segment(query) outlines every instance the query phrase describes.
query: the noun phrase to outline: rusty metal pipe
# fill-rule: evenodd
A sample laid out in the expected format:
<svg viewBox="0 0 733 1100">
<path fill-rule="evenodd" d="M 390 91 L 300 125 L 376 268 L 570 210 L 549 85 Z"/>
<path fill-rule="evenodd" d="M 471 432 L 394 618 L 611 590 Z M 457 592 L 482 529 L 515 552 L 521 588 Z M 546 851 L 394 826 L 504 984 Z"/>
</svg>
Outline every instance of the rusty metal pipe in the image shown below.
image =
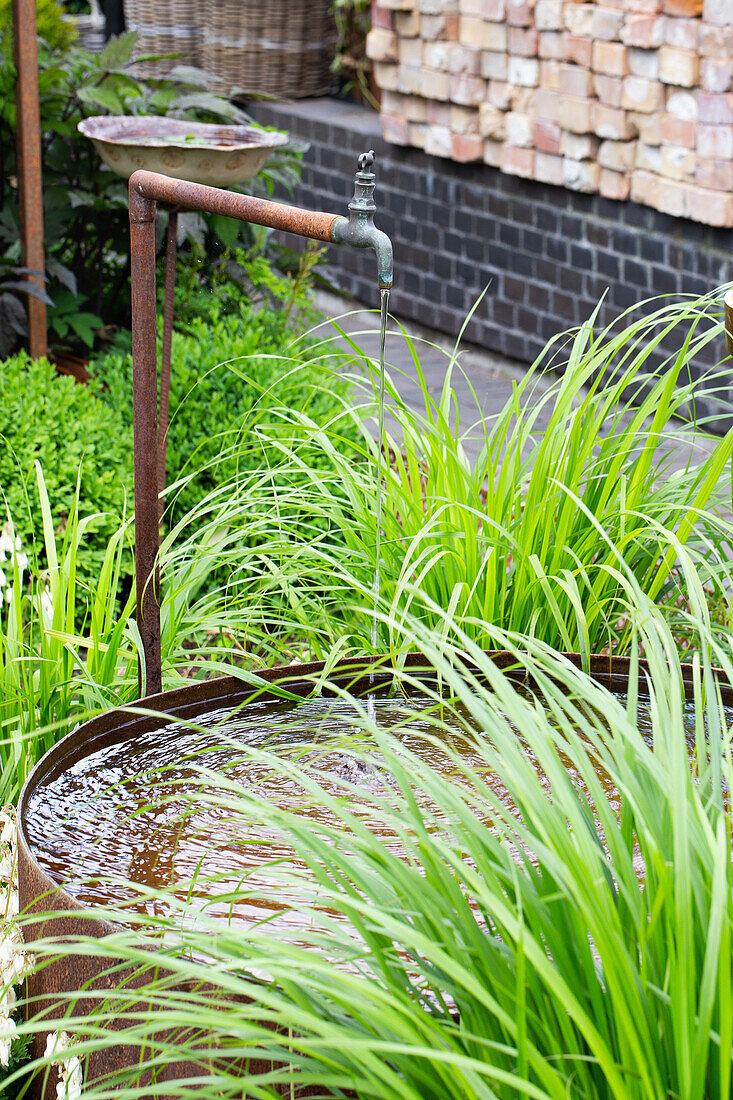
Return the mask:
<svg viewBox="0 0 733 1100">
<path fill-rule="evenodd" d="M 167 435 L 169 414 L 170 382 L 173 322 L 174 315 L 177 254 L 178 207 L 170 211 L 167 230 L 165 270 L 165 286 L 163 312 L 163 327 L 161 357 L 158 435 L 158 477 L 159 491 L 162 495 L 166 481 Z M 160 505 L 160 517 L 163 512 L 163 500 L 161 496 Z"/>
<path fill-rule="evenodd" d="M 158 560 L 160 503 L 158 407 L 156 307 L 155 206 L 160 201 L 177 208 L 215 213 L 317 240 L 349 243 L 358 248 L 373 248 L 377 257 L 379 287 L 392 286 L 392 245 L 388 237 L 373 226 L 374 174 L 369 171 L 375 157 L 372 152 L 361 156 L 354 200 L 349 205 L 350 217 L 307 210 L 141 170 L 129 178 L 129 201 L 131 236 L 135 506 L 135 538 L 137 621 L 142 641 L 145 670 L 145 695 L 158 694 L 162 689 L 160 602 Z M 142 667 L 139 673 L 139 689 L 143 691 Z"/>
<path fill-rule="evenodd" d="M 724 300 L 724 310 L 725 330 L 727 350 L 729 355 L 733 356 L 733 287 L 726 294 Z"/>
</svg>

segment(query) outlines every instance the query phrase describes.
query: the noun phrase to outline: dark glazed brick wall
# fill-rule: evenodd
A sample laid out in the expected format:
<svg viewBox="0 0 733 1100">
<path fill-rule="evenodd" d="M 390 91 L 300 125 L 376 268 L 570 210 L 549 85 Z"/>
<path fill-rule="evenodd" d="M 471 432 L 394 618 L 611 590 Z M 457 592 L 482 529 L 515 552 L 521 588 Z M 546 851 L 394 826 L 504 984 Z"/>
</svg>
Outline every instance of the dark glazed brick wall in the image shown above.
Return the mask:
<svg viewBox="0 0 733 1100">
<path fill-rule="evenodd" d="M 395 285 L 390 304 L 395 313 L 455 336 L 480 293 L 490 284 L 465 333 L 466 341 L 529 364 L 550 337 L 587 319 L 603 294 L 607 295 L 600 319 L 605 324 L 636 303 L 657 294 L 703 294 L 733 278 L 733 229 L 713 229 L 632 203 L 616 202 L 506 175 L 488 166 L 459 164 L 383 142 L 377 113 L 345 102 L 323 99 L 287 104 L 258 104 L 251 109 L 260 122 L 287 130 L 310 143 L 300 187 L 290 201 L 311 208 L 347 214 L 358 153 L 373 147 L 377 152 L 377 225 L 392 236 L 395 253 Z M 376 268 L 373 254 L 333 245 L 328 253 L 327 276 L 340 289 L 362 302 L 377 305 Z M 728 426 L 733 408 L 730 387 L 725 386 L 716 405 L 707 404 L 698 411 L 719 416 L 718 430 Z M 694 363 L 698 373 L 710 367 L 724 352 L 722 341 Z"/>
</svg>

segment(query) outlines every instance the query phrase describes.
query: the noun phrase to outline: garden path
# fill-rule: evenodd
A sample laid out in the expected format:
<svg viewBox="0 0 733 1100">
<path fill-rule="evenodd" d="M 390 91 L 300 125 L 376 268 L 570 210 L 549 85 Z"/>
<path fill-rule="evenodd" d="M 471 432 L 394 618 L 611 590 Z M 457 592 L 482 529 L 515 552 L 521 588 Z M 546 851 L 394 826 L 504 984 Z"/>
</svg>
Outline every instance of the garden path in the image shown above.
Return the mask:
<svg viewBox="0 0 733 1100">
<path fill-rule="evenodd" d="M 453 384 L 460 428 L 465 435 L 463 443 L 469 460 L 476 461 L 483 439 L 481 417 L 487 420 L 499 413 L 511 395 L 513 385 L 524 377 L 525 369 L 512 361 L 484 349 L 467 344 L 462 346 L 458 360 L 461 370 L 454 370 Z M 440 394 L 453 344 L 445 334 L 426 329 L 396 317 L 389 325 L 386 348 L 386 363 L 400 394 L 407 405 L 418 410 L 424 410 L 422 392 L 408 346 L 395 321 L 416 339 L 422 368 L 430 395 L 437 399 Z M 369 356 L 376 359 L 379 351 L 378 308 L 370 310 L 362 304 L 322 291 L 317 296 L 317 305 L 326 316 L 335 320 L 344 331 L 350 334 Z M 680 422 L 665 438 L 663 446 L 670 452 L 670 471 L 683 468 L 690 461 L 695 464 L 705 461 L 719 440 L 693 430 Z M 544 382 L 539 378 L 534 393 L 535 400 L 544 393 L 553 379 Z M 550 409 L 542 409 L 537 420 L 538 431 L 547 425 Z M 394 432 L 396 423 L 387 410 L 386 423 L 389 431 Z"/>
</svg>

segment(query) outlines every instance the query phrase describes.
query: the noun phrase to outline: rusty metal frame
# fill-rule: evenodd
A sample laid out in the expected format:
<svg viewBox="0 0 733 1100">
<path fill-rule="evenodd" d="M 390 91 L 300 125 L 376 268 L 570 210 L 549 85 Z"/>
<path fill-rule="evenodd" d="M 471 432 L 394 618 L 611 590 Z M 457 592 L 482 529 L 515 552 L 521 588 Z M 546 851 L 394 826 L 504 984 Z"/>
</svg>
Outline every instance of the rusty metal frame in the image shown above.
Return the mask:
<svg viewBox="0 0 733 1100">
<path fill-rule="evenodd" d="M 209 212 L 327 242 L 331 242 L 334 223 L 345 220 L 336 214 L 311 211 L 144 171 L 137 171 L 129 179 L 131 251 L 135 505 L 135 541 L 137 620 L 142 642 L 145 665 L 145 695 L 158 694 L 162 689 L 160 595 L 160 582 L 158 565 L 161 473 L 165 444 L 159 435 L 157 349 L 155 215 L 158 201 L 178 209 Z M 172 328 L 173 304 L 171 292 L 166 310 L 166 341 Z M 143 682 L 141 668 L 138 682 L 142 694 Z"/>
<path fill-rule="evenodd" d="M 23 266 L 41 274 L 28 276 L 30 281 L 45 289 L 45 267 L 41 143 L 38 80 L 38 55 L 36 13 L 36 0 L 12 0 L 14 55 L 17 74 L 16 88 L 18 191 L 20 227 Z M 30 293 L 27 298 L 29 349 L 33 359 L 47 354 L 46 303 Z"/>
</svg>

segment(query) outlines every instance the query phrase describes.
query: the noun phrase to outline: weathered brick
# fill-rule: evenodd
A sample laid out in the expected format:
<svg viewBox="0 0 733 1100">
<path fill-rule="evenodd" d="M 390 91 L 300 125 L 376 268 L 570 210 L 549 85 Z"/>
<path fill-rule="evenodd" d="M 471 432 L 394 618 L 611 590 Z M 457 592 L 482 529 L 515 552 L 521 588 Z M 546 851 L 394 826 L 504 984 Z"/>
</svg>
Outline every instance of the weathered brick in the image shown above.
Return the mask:
<svg viewBox="0 0 733 1100">
<path fill-rule="evenodd" d="M 478 113 L 478 124 L 479 132 L 484 138 L 489 138 L 495 141 L 500 141 L 504 139 L 505 127 L 505 112 L 489 103 L 483 103 L 479 106 Z"/>
<path fill-rule="evenodd" d="M 582 98 L 566 96 L 561 96 L 557 120 L 563 128 L 573 133 L 583 134 L 592 132 L 591 113 L 593 102 L 590 98 Z"/>
<path fill-rule="evenodd" d="M 459 41 L 467 45 L 484 50 L 505 51 L 507 47 L 507 29 L 504 24 L 491 22 L 473 17 L 461 17 L 459 23 Z"/>
<path fill-rule="evenodd" d="M 465 133 L 453 133 L 451 140 L 451 157 L 455 162 L 466 163 L 483 159 L 483 149 L 484 143 L 483 138 L 477 134 Z"/>
<path fill-rule="evenodd" d="M 425 152 L 438 157 L 450 158 L 452 151 L 452 135 L 449 128 L 436 125 L 428 125 L 424 146 Z"/>
<path fill-rule="evenodd" d="M 445 89 L 447 93 L 447 78 L 438 73 L 431 73 L 435 78 L 435 85 L 438 90 L 435 94 L 424 91 L 425 79 L 425 72 L 421 69 L 404 66 L 396 66 L 397 76 L 397 90 L 405 95 L 423 95 L 427 98 L 440 98 L 447 99 L 447 94 L 443 95 L 438 94 L 442 87 L 445 80 Z"/>
<path fill-rule="evenodd" d="M 395 12 L 394 17 L 394 26 L 396 31 L 400 36 L 407 37 L 417 37 L 420 32 L 420 15 L 418 11 L 414 10 L 413 11 Z"/>
<path fill-rule="evenodd" d="M 374 76 L 378 87 L 382 89 L 396 91 L 398 87 L 398 82 L 399 68 L 397 64 L 375 62 L 374 69 Z"/>
<path fill-rule="evenodd" d="M 521 57 L 514 57 L 510 55 L 508 61 L 508 79 L 509 83 L 527 87 L 536 87 L 539 82 L 539 63 L 536 59 Z"/>
<path fill-rule="evenodd" d="M 599 164 L 589 161 L 574 161 L 566 158 L 563 162 L 563 184 L 570 189 L 583 192 L 594 192 L 598 190 L 600 171 Z"/>
<path fill-rule="evenodd" d="M 733 85 L 733 59 L 711 59 L 707 58 L 701 61 L 701 85 L 704 91 L 722 93 L 730 90 Z"/>
<path fill-rule="evenodd" d="M 606 198 L 623 201 L 628 199 L 630 192 L 630 175 L 627 173 L 622 173 L 602 168 L 599 175 L 599 184 L 598 188 L 601 195 Z"/>
<path fill-rule="evenodd" d="M 505 117 L 505 139 L 510 145 L 522 148 L 528 148 L 532 147 L 532 125 L 530 117 L 526 115 L 513 112 L 508 112 Z"/>
<path fill-rule="evenodd" d="M 697 147 L 699 154 L 702 158 L 728 160 L 733 159 L 733 126 L 720 124 L 716 125 L 701 124 L 698 128 Z"/>
<path fill-rule="evenodd" d="M 464 134 L 479 133 L 479 111 L 475 108 L 452 105 L 450 107 L 450 129 L 455 133 Z"/>
<path fill-rule="evenodd" d="M 667 17 L 665 21 L 665 27 L 664 40 L 666 44 L 679 48 L 693 50 L 698 50 L 700 21 L 695 19 Z"/>
<path fill-rule="evenodd" d="M 373 3 L 371 13 L 371 24 L 372 28 L 382 28 L 388 30 L 393 30 L 393 12 L 377 3 Z"/>
<path fill-rule="evenodd" d="M 495 80 L 488 81 L 488 102 L 502 110 L 507 110 L 511 107 L 512 86 L 507 82 Z"/>
<path fill-rule="evenodd" d="M 534 178 L 540 182 L 552 185 L 559 186 L 563 186 L 563 179 L 564 163 L 563 158 L 559 156 L 538 151 L 535 156 Z"/>
<path fill-rule="evenodd" d="M 622 43 L 597 41 L 593 44 L 592 61 L 592 67 L 594 71 L 607 75 L 621 77 L 629 73 L 628 48 Z"/>
<path fill-rule="evenodd" d="M 450 89 L 449 78 L 447 74 L 435 72 L 427 69 L 422 69 L 419 73 L 419 85 L 416 93 L 421 95 L 425 98 L 446 101 L 450 99 Z"/>
<path fill-rule="evenodd" d="M 537 0 L 535 7 L 535 26 L 540 31 L 558 31 L 563 29 L 563 4 L 562 0 Z"/>
<path fill-rule="evenodd" d="M 503 52 L 494 52 L 486 51 L 481 53 L 480 74 L 485 79 L 504 81 L 507 79 L 507 54 Z"/>
<path fill-rule="evenodd" d="M 544 153 L 555 154 L 560 153 L 562 130 L 557 123 L 535 118 L 532 124 L 532 143 L 537 150 Z"/>
<path fill-rule="evenodd" d="M 662 145 L 661 120 L 663 112 L 658 111 L 649 113 L 626 112 L 627 119 L 640 141 L 652 146 Z"/>
<path fill-rule="evenodd" d="M 654 145 L 650 145 L 642 141 L 637 143 L 636 152 L 636 167 L 637 171 L 644 171 L 659 175 L 661 172 L 661 147 Z"/>
<path fill-rule="evenodd" d="M 701 187 L 695 184 L 666 180 L 656 177 L 644 172 L 635 172 L 632 181 L 632 200 L 652 205 L 663 212 L 718 226 L 733 226 L 733 194 Z"/>
<path fill-rule="evenodd" d="M 590 36 L 583 36 L 568 34 L 565 39 L 565 60 L 572 62 L 590 69 L 592 59 L 593 41 Z"/>
<path fill-rule="evenodd" d="M 561 62 L 553 60 L 541 60 L 540 65 L 539 87 L 553 91 L 560 91 L 560 76 Z"/>
<path fill-rule="evenodd" d="M 700 62 L 696 52 L 664 45 L 659 51 L 659 77 L 663 83 L 686 87 L 693 87 L 699 82 Z"/>
<path fill-rule="evenodd" d="M 448 71 L 452 74 L 457 75 L 464 74 L 476 77 L 479 73 L 480 67 L 481 51 L 458 43 L 448 43 Z"/>
<path fill-rule="evenodd" d="M 664 0 L 663 5 L 663 9 L 666 14 L 674 16 L 688 17 L 689 18 L 699 16 L 703 8 L 703 0 Z"/>
<path fill-rule="evenodd" d="M 699 112 L 697 98 L 695 94 L 687 92 L 670 91 L 667 98 L 667 112 L 683 120 L 696 122 L 698 118 Z"/>
<path fill-rule="evenodd" d="M 619 37 L 621 28 L 624 21 L 624 12 L 608 7 L 597 7 L 593 10 L 591 29 L 591 36 L 597 40 L 616 41 Z"/>
<path fill-rule="evenodd" d="M 727 125 L 733 123 L 733 94 L 729 93 L 721 94 L 699 91 L 696 96 L 698 105 L 699 119 L 702 123 L 719 123 Z"/>
<path fill-rule="evenodd" d="M 564 60 L 566 55 L 565 42 L 563 33 L 559 31 L 541 31 L 538 37 L 538 55 L 540 59 Z"/>
<path fill-rule="evenodd" d="M 457 0 L 419 0 L 419 9 L 421 13 L 430 15 L 439 14 L 458 13 L 458 4 Z"/>
<path fill-rule="evenodd" d="M 520 113 L 532 116 L 536 115 L 535 106 L 535 97 L 538 90 L 524 87 L 510 85 L 511 89 L 510 104 L 510 110 Z"/>
<path fill-rule="evenodd" d="M 409 96 L 399 96 L 404 105 L 400 113 L 404 114 L 409 122 L 425 122 L 427 119 L 427 109 L 430 101 L 414 95 Z"/>
<path fill-rule="evenodd" d="M 592 135 L 579 135 L 566 132 L 562 132 L 560 150 L 562 156 L 573 161 L 594 160 L 597 156 L 599 145 L 598 138 Z"/>
<path fill-rule="evenodd" d="M 594 92 L 593 74 L 588 70 L 579 66 L 570 64 L 562 64 L 559 69 L 559 85 L 558 90 L 565 95 L 570 95 L 583 98 L 592 96 Z"/>
<path fill-rule="evenodd" d="M 660 127 L 662 141 L 666 144 L 692 149 L 696 148 L 697 132 L 696 122 L 679 118 L 668 112 L 661 115 Z"/>
<path fill-rule="evenodd" d="M 420 36 L 425 41 L 434 41 L 444 37 L 446 28 L 446 16 L 442 15 L 420 15 Z"/>
<path fill-rule="evenodd" d="M 594 74 L 593 79 L 594 91 L 600 103 L 610 107 L 617 108 L 621 107 L 623 83 L 622 78 L 608 76 L 601 74 Z"/>
<path fill-rule="evenodd" d="M 399 59 L 400 65 L 408 67 L 419 68 L 423 62 L 423 53 L 424 45 L 421 39 L 417 38 L 399 38 Z"/>
<path fill-rule="evenodd" d="M 426 123 L 410 123 L 409 130 L 410 146 L 421 149 L 425 149 L 425 144 L 427 139 L 428 127 Z"/>
<path fill-rule="evenodd" d="M 507 0 L 506 18 L 509 25 L 520 26 L 533 26 L 533 18 L 534 0 Z"/>
<path fill-rule="evenodd" d="M 650 50 L 630 47 L 628 50 L 628 59 L 629 71 L 632 75 L 639 76 L 652 80 L 656 80 L 659 75 L 659 55 L 657 50 Z"/>
<path fill-rule="evenodd" d="M 380 113 L 380 120 L 383 136 L 385 141 L 391 144 L 403 145 L 408 145 L 410 141 L 409 123 L 405 117 L 386 113 L 383 109 Z"/>
<path fill-rule="evenodd" d="M 535 113 L 537 118 L 547 121 L 555 122 L 559 122 L 559 115 L 561 98 L 557 92 L 547 91 L 544 89 L 540 88 L 535 95 Z"/>
<path fill-rule="evenodd" d="M 624 0 L 624 7 L 627 12 L 654 15 L 662 10 L 662 0 Z"/>
<path fill-rule="evenodd" d="M 598 163 L 603 167 L 621 173 L 630 171 L 634 167 L 636 150 L 634 141 L 622 142 L 607 140 L 600 143 L 598 154 Z"/>
<path fill-rule="evenodd" d="M 424 43 L 423 49 L 423 60 L 426 67 L 440 71 L 447 72 L 449 67 L 449 56 L 450 44 L 443 41 L 432 41 Z"/>
<path fill-rule="evenodd" d="M 487 82 L 481 78 L 463 74 L 449 76 L 449 98 L 453 103 L 468 105 L 478 105 L 486 98 L 487 88 Z"/>
<path fill-rule="evenodd" d="M 532 179 L 534 172 L 534 165 L 535 155 L 534 150 L 527 148 L 520 148 L 504 143 L 502 150 L 500 166 L 504 173 Z"/>
<path fill-rule="evenodd" d="M 699 30 L 699 54 L 705 58 L 729 59 L 733 54 L 733 27 L 719 27 L 701 23 Z"/>
<path fill-rule="evenodd" d="M 386 9 L 390 9 L 394 11 L 403 10 L 412 10 L 414 6 L 414 0 L 379 0 L 380 6 Z"/>
<path fill-rule="evenodd" d="M 451 104 L 432 100 L 427 102 L 426 117 L 427 123 L 432 126 L 436 126 L 451 129 Z"/>
<path fill-rule="evenodd" d="M 665 22 L 662 16 L 633 13 L 628 13 L 620 33 L 620 40 L 627 45 L 647 49 L 659 47 L 664 42 Z"/>
<path fill-rule="evenodd" d="M 625 110 L 608 107 L 599 103 L 593 105 L 591 120 L 593 132 L 600 137 L 612 140 L 629 140 L 635 136 L 635 130 Z"/>
<path fill-rule="evenodd" d="M 676 146 L 661 146 L 661 174 L 668 178 L 679 179 L 689 179 L 694 176 L 696 164 L 696 153 L 692 150 Z"/>
<path fill-rule="evenodd" d="M 733 0 L 704 0 L 703 14 L 705 22 L 726 27 L 733 25 Z"/>
<path fill-rule="evenodd" d="M 622 105 L 624 109 L 645 113 L 661 109 L 664 104 L 664 85 L 657 81 L 650 81 L 640 77 L 626 76 L 623 85 Z"/>
<path fill-rule="evenodd" d="M 397 35 L 392 31 L 379 27 L 373 27 L 366 36 L 366 51 L 368 59 L 381 62 L 392 62 L 398 60 L 398 42 Z"/>
<path fill-rule="evenodd" d="M 681 185 L 686 187 L 685 202 L 685 216 L 693 220 L 714 226 L 729 227 L 733 226 L 733 194 L 700 187 L 696 185 Z"/>
<path fill-rule="evenodd" d="M 491 140 L 486 140 L 484 144 L 483 160 L 488 165 L 495 168 L 500 168 L 501 165 L 502 153 L 504 147 L 502 142 Z"/>
<path fill-rule="evenodd" d="M 536 29 L 532 27 L 509 26 L 508 31 L 508 42 L 507 46 L 509 54 L 523 57 L 536 58 L 538 47 L 538 33 Z"/>
<path fill-rule="evenodd" d="M 566 3 L 563 10 L 564 25 L 572 35 L 591 36 L 594 10 L 594 4 Z"/>
<path fill-rule="evenodd" d="M 722 161 L 716 160 L 709 160 L 698 157 L 695 176 L 696 181 L 703 187 L 733 192 L 733 161 L 729 160 Z"/>
</svg>

